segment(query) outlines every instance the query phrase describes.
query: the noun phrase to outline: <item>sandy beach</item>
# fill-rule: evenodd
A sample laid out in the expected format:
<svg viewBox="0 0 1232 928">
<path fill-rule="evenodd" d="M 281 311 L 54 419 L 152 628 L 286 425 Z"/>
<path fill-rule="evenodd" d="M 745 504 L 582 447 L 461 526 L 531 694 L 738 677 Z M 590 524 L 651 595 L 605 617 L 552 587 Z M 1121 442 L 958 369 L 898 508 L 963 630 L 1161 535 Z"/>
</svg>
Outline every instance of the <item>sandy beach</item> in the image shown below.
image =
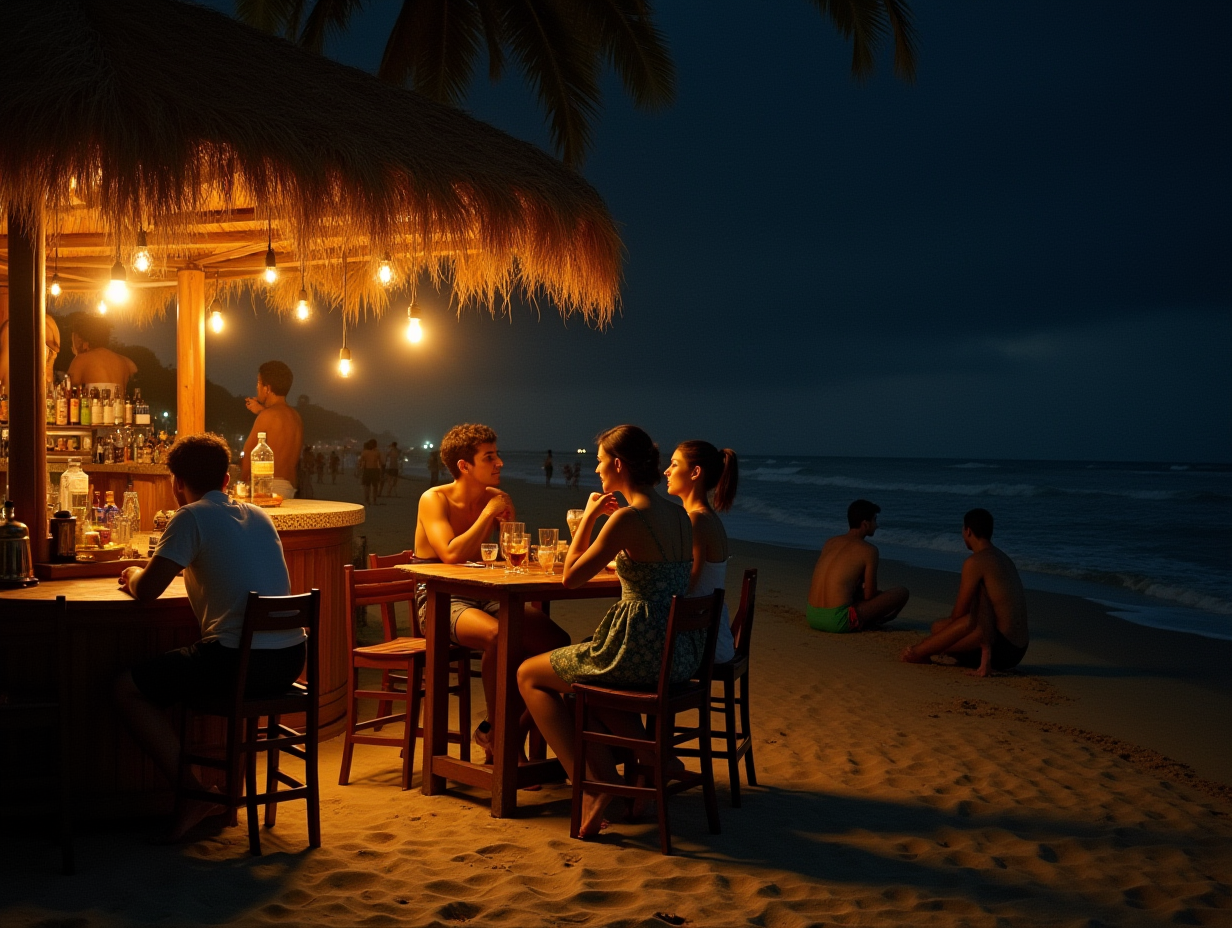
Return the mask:
<svg viewBox="0 0 1232 928">
<path fill-rule="evenodd" d="M 815 552 L 736 542 L 727 584 L 732 597 L 745 567 L 760 568 L 760 591 L 753 646 L 753 718 L 759 786 L 746 789 L 741 810 L 727 803 L 726 772 L 717 769 L 723 834 L 708 834 L 699 793 L 684 793 L 672 802 L 674 858 L 658 854 L 653 822 L 617 822 L 597 841 L 569 839 L 567 786 L 520 794 L 521 817 L 492 820 L 481 794 L 420 795 L 418 765 L 412 791 L 399 791 L 397 751 L 359 746 L 349 788 L 337 787 L 340 738 L 321 746 L 323 848 L 308 851 L 302 808 L 290 803 L 263 837 L 264 857 L 249 858 L 244 827 L 203 829 L 183 847 L 163 848 L 146 843 L 155 822 L 83 825 L 76 877 L 59 877 L 54 846 L 11 828 L 0 852 L 0 922 L 6 926 L 237 925 L 460 925 L 662 926 L 661 912 L 698 926 L 919 925 L 958 926 L 1232 924 L 1232 643 L 1130 625 L 1080 598 L 1030 591 L 1032 645 L 1018 672 L 980 681 L 953 667 L 901 665 L 897 653 L 951 606 L 958 575 L 884 562 L 881 582 L 910 586 L 913 596 L 901 619 L 885 632 L 829 637 L 806 628 L 802 607 Z M 387 553 L 407 547 L 421 480 L 403 479 L 396 497 L 371 508 L 362 532 L 371 551 Z M 560 526 L 583 492 L 508 484 L 528 527 Z M 592 631 L 606 604 L 590 601 L 556 606 L 554 616 L 576 639 Z M 359 484 L 349 475 L 317 495 L 359 501 Z"/>
</svg>

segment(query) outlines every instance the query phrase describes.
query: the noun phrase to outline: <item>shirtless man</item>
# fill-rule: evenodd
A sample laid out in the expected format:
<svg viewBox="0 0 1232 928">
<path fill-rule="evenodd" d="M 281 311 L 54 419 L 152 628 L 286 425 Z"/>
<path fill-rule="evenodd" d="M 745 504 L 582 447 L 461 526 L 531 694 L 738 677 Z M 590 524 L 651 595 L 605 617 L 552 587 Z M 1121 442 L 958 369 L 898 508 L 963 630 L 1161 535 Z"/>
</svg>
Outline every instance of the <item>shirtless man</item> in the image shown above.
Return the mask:
<svg viewBox="0 0 1232 928">
<path fill-rule="evenodd" d="M 906 648 L 901 654 L 902 661 L 929 663 L 933 654 L 946 653 L 955 656 L 960 666 L 971 667 L 970 675 L 982 677 L 1017 666 L 1025 655 L 1029 642 L 1025 593 L 1015 565 L 1007 555 L 991 543 L 993 516 L 987 510 L 976 508 L 965 514 L 962 536 L 967 548 L 973 552 L 964 564 L 958 596 L 950 616 L 933 624 L 930 635 L 919 644 Z"/>
<path fill-rule="evenodd" d="M 258 444 L 258 433 L 264 431 L 266 443 L 274 453 L 275 474 L 272 484 L 273 492 L 287 499 L 295 498 L 297 473 L 303 442 L 303 425 L 299 413 L 287 403 L 286 398 L 293 381 L 293 373 L 285 363 L 277 360 L 264 362 L 258 369 L 256 396 L 245 398 L 246 408 L 257 416 L 244 447 L 241 468 L 241 480 L 250 481 L 251 450 Z"/>
<path fill-rule="evenodd" d="M 73 386 L 84 386 L 88 384 L 108 384 L 117 386 L 122 394 L 127 392 L 127 382 L 137 371 L 136 364 L 130 359 L 113 351 L 107 347 L 110 335 L 110 328 L 107 321 L 96 315 L 82 313 L 78 316 L 74 324 L 72 336 L 72 349 L 75 356 L 68 369 L 68 376 Z"/>
<path fill-rule="evenodd" d="M 426 490 L 420 498 L 415 533 L 414 553 L 417 558 L 455 564 L 480 560 L 480 545 L 488 541 L 501 522 L 514 520 L 515 514 L 511 498 L 499 489 L 502 462 L 496 444 L 496 435 L 488 426 L 465 423 L 452 428 L 442 439 L 439 456 L 454 478 L 454 482 Z M 498 603 L 453 596 L 450 611 L 450 641 L 482 653 L 482 679 L 488 718 L 492 718 L 496 702 Z M 511 666 L 517 668 L 525 658 L 568 645 L 570 636 L 538 609 L 529 606 L 525 609 L 521 652 L 513 655 Z M 489 722 L 485 719 L 475 732 L 475 742 L 487 752 L 490 764 L 492 744 Z M 421 586 L 416 605 L 422 619 L 426 610 L 426 595 Z"/>
<path fill-rule="evenodd" d="M 878 628 L 898 615 L 908 601 L 909 591 L 899 586 L 883 592 L 877 589 L 878 549 L 866 540 L 875 533 L 880 507 L 866 500 L 853 501 L 848 510 L 849 532 L 826 540 L 816 565 L 811 582 L 806 615 L 808 623 L 814 630 L 842 633 Z"/>
</svg>

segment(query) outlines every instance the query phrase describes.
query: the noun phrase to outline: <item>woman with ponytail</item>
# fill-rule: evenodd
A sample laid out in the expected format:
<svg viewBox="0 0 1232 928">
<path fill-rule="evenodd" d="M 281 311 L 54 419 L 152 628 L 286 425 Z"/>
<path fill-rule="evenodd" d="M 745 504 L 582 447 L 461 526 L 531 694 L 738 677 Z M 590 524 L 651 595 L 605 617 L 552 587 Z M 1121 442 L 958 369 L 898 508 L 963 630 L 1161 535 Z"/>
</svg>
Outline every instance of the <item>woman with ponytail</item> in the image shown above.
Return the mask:
<svg viewBox="0 0 1232 928">
<path fill-rule="evenodd" d="M 730 510 L 738 487 L 738 460 L 735 452 L 729 448 L 720 450 L 705 441 L 685 441 L 677 447 L 665 472 L 668 494 L 681 498 L 692 525 L 693 557 L 688 596 L 709 595 L 717 589 L 725 589 L 727 561 L 729 557 L 727 534 L 717 513 Z M 724 603 L 714 659 L 716 663 L 725 663 L 735 656 L 727 603 Z"/>
</svg>

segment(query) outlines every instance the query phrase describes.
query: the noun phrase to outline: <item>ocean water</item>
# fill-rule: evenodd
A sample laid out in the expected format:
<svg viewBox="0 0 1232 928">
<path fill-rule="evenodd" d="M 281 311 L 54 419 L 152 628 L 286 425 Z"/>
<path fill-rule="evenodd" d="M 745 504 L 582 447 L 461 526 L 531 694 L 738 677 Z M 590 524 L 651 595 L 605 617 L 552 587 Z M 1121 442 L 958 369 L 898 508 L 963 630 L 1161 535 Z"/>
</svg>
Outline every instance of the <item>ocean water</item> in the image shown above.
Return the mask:
<svg viewBox="0 0 1232 928">
<path fill-rule="evenodd" d="M 961 538 L 962 515 L 979 506 L 995 514 L 995 542 L 1016 560 L 1027 586 L 1079 595 L 1100 603 L 1122 618 L 1140 624 L 1232 640 L 1232 466 L 1176 462 L 1133 463 L 752 456 L 741 458 L 739 494 L 724 523 L 733 538 L 815 550 L 830 536 L 846 530 L 846 508 L 854 498 L 868 498 L 882 507 L 875 542 L 885 557 L 921 566 L 958 571 L 967 553 Z M 542 453 L 506 453 L 506 479 L 542 482 Z M 598 489 L 591 456 L 584 461 L 581 486 Z M 554 483 L 560 483 L 562 466 L 575 458 L 557 455 Z"/>
</svg>

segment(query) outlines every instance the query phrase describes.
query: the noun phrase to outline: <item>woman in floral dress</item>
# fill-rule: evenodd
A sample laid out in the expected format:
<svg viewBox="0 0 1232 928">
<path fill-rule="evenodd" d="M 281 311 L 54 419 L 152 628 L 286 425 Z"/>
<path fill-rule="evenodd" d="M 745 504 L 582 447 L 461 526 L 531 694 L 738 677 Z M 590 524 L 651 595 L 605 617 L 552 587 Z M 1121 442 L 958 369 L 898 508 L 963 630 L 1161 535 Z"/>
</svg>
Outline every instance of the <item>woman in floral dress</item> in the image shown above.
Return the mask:
<svg viewBox="0 0 1232 928">
<path fill-rule="evenodd" d="M 661 497 L 654 489 L 661 476 L 659 449 L 642 429 L 625 424 L 599 435 L 597 472 L 603 492 L 591 494 L 566 559 L 563 585 L 576 588 L 592 578 L 614 559 L 623 590 L 622 599 L 609 610 L 590 640 L 527 659 L 518 670 L 518 685 L 530 713 L 567 772 L 572 770 L 574 756 L 572 713 L 562 698 L 578 682 L 621 688 L 653 690 L 658 684 L 672 596 L 685 594 L 692 565 L 692 536 L 686 511 Z M 680 640 L 673 658 L 672 679 L 677 682 L 691 679 L 700 664 L 705 639 L 693 634 Z M 586 795 L 581 832 L 583 836 L 598 832 L 609 795 Z M 640 718 L 626 713 L 606 713 L 601 719 L 616 732 L 644 737 Z M 593 774 L 600 779 L 616 780 L 615 764 L 607 750 L 593 749 L 587 754 Z M 595 525 L 601 515 L 611 516 L 592 542 Z M 626 505 L 619 504 L 616 493 L 624 497 Z"/>
</svg>

